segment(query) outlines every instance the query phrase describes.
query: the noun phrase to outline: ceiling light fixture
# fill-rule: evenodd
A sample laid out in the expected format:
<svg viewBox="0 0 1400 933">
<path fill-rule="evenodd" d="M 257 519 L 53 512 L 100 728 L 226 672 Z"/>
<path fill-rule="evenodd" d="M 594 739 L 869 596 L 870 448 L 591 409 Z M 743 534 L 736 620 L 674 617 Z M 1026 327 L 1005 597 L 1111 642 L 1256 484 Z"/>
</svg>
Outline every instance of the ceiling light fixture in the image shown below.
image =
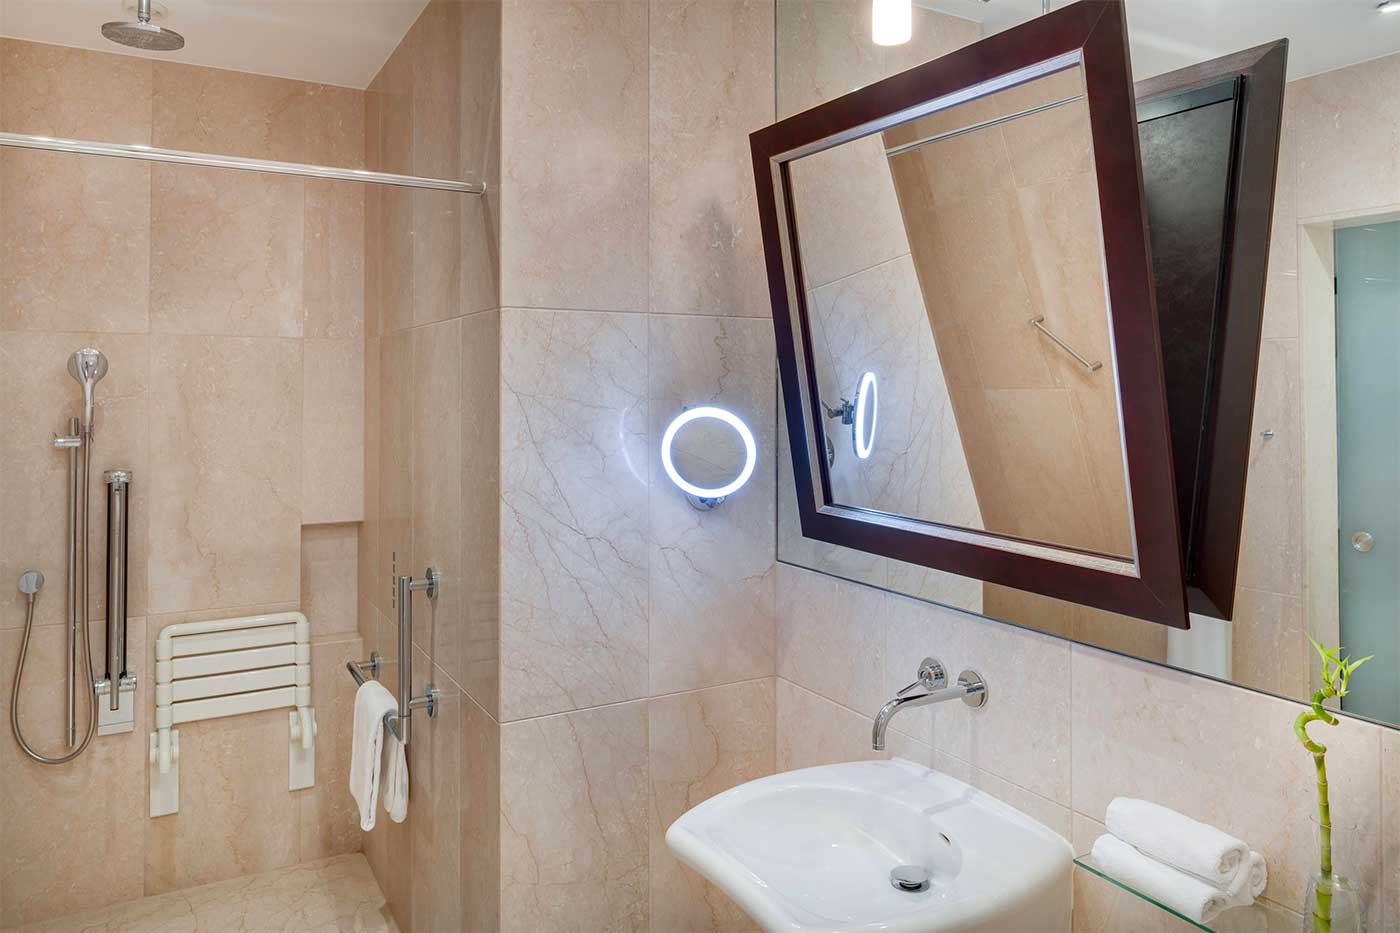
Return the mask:
<svg viewBox="0 0 1400 933">
<path fill-rule="evenodd" d="M 894 46 L 909 42 L 912 36 L 912 0 L 872 0 L 872 40 L 875 44 L 883 46 Z"/>
<path fill-rule="evenodd" d="M 1400 0 L 1383 0 L 1375 6 L 1377 11 L 1383 13 L 1391 13 L 1400 12 Z"/>
</svg>

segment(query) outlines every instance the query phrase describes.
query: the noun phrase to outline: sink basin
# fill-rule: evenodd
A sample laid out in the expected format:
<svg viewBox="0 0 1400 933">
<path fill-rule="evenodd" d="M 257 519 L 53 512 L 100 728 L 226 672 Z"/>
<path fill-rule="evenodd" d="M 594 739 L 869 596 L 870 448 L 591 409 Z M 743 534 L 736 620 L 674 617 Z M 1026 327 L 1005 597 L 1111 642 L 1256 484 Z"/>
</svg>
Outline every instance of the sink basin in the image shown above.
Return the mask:
<svg viewBox="0 0 1400 933">
<path fill-rule="evenodd" d="M 683 814 L 667 831 L 666 842 L 679 858 L 728 894 L 750 916 L 768 931 L 1069 931 L 1073 850 L 1065 839 L 1020 811 L 947 775 L 901 759 L 824 765 L 762 778 L 721 793 Z M 892 869 L 915 865 L 931 876 L 925 891 L 898 890 L 891 880 Z"/>
</svg>

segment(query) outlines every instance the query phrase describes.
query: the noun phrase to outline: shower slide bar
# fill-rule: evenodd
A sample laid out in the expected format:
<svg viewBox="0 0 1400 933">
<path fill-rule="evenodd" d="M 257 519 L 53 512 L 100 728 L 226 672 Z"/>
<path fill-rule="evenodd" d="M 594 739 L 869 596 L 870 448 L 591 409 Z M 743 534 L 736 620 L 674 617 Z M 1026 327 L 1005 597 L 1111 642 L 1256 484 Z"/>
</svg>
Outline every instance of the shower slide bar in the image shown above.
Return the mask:
<svg viewBox="0 0 1400 933">
<path fill-rule="evenodd" d="M 139 144 L 120 144 L 2 132 L 0 136 L 0 147 L 21 148 L 239 170 L 446 191 L 477 195 L 485 194 L 485 183 L 472 182 L 298 163 L 211 154 L 153 147 Z"/>
<path fill-rule="evenodd" d="M 179 736 L 176 724 L 289 707 L 289 790 L 314 786 L 316 718 L 311 703 L 309 620 L 301 612 L 284 612 L 236 618 L 170 624 L 162 628 L 155 644 L 156 731 L 150 733 L 150 816 L 155 817 L 179 811 Z"/>
<path fill-rule="evenodd" d="M 439 573 L 429 566 L 423 579 L 415 580 L 411 575 L 399 575 L 396 581 L 396 596 L 398 616 L 398 642 L 399 664 L 397 711 L 386 713 L 383 718 L 385 727 L 405 746 L 409 745 L 411 716 L 414 709 L 424 708 L 430 718 L 435 716 L 441 691 L 431 682 L 426 684 L 424 696 L 414 697 L 412 690 L 412 592 L 422 591 L 431 599 L 435 598 L 441 582 Z M 388 662 L 377 652 L 373 652 L 368 661 L 348 661 L 346 667 L 358 685 L 363 686 L 366 681 L 366 668 L 370 677 L 377 679 L 380 668 Z"/>
</svg>

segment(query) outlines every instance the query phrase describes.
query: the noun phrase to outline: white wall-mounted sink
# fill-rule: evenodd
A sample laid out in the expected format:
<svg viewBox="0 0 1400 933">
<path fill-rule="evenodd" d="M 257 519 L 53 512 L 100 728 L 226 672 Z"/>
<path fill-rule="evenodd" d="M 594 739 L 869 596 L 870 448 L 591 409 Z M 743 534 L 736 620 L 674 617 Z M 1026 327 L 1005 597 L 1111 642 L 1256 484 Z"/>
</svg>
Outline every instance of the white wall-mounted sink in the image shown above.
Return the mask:
<svg viewBox="0 0 1400 933">
<path fill-rule="evenodd" d="M 768 931 L 1056 931 L 1070 930 L 1072 850 L 1065 838 L 999 800 L 946 775 L 900 759 L 823 766 L 775 775 L 732 788 L 687 811 L 669 828 L 665 840 L 678 857 L 723 890 Z M 890 873 L 900 866 L 920 866 L 932 873 L 926 891 L 897 890 Z"/>
</svg>

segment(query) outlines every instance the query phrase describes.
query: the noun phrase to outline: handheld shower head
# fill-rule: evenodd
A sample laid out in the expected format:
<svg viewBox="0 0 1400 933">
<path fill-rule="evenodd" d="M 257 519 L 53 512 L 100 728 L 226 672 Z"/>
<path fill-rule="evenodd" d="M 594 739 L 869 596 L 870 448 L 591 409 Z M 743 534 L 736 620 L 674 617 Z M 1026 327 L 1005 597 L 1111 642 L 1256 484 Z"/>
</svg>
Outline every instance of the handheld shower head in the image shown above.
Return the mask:
<svg viewBox="0 0 1400 933">
<path fill-rule="evenodd" d="M 107 374 L 109 367 L 107 360 L 100 351 L 92 348 L 83 348 L 74 352 L 68 363 L 68 371 L 83 388 L 84 400 L 84 411 L 82 425 L 84 433 L 90 435 L 92 431 L 94 412 L 95 385 Z"/>
</svg>

